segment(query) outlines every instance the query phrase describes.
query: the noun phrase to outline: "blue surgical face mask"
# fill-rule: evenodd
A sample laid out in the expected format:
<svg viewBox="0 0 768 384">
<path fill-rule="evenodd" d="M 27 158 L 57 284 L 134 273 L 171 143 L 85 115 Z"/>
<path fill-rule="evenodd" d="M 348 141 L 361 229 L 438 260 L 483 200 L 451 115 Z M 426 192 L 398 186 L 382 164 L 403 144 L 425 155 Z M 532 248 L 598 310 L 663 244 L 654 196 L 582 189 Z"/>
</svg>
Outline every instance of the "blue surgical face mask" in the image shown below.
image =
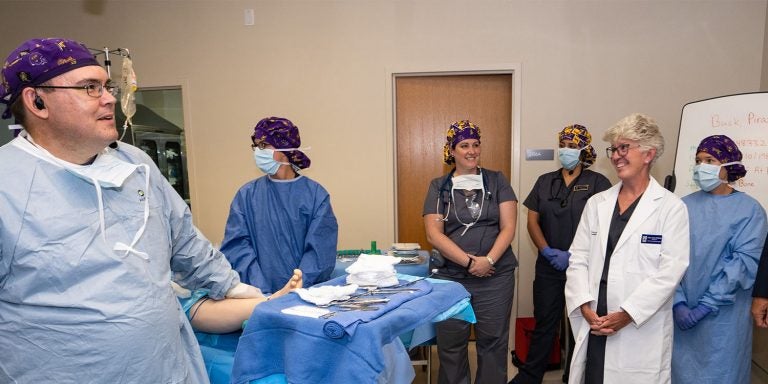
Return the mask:
<svg viewBox="0 0 768 384">
<path fill-rule="evenodd" d="M 709 192 L 713 190 L 723 183 L 727 183 L 727 181 L 721 180 L 719 177 L 720 170 L 723 165 L 717 165 L 701 163 L 694 166 L 693 173 L 693 180 L 700 189 L 706 192 Z M 725 165 L 729 165 L 733 163 L 728 163 Z"/>
<path fill-rule="evenodd" d="M 559 159 L 563 167 L 568 170 L 573 170 L 580 163 L 580 159 L 581 149 L 569 148 L 559 148 Z"/>
<path fill-rule="evenodd" d="M 260 149 L 256 148 L 254 151 L 254 159 L 258 168 L 266 174 L 271 175 L 275 175 L 280 167 L 282 164 L 289 165 L 289 163 L 285 163 L 279 162 L 274 159 L 274 150 L 270 148 L 264 149 Z"/>
</svg>

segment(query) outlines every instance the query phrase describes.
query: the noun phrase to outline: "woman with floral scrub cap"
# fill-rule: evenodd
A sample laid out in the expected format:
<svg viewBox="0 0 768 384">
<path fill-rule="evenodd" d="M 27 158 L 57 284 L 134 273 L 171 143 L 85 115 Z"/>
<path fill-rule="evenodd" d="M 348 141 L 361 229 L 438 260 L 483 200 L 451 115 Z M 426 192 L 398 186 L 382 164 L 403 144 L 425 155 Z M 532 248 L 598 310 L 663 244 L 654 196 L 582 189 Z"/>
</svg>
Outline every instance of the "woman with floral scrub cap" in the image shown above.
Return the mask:
<svg viewBox="0 0 768 384">
<path fill-rule="evenodd" d="M 672 365 L 672 380 L 674 384 L 697 383 L 750 383 L 752 332 L 750 309 L 752 288 L 766 235 L 766 214 L 760 203 L 750 196 L 733 188 L 732 183 L 745 176 L 746 170 L 741 163 L 742 155 L 735 143 L 727 136 L 716 135 L 703 138 L 696 151 L 693 178 L 701 190 L 683 197 L 689 213 L 691 247 L 689 267 L 676 292 L 674 300 L 674 320 L 678 328 L 675 332 Z"/>
<path fill-rule="evenodd" d="M 535 326 L 525 364 L 519 367 L 519 372 L 510 383 L 541 383 L 562 317 L 565 304 L 564 290 L 569 257 L 569 248 L 586 202 L 592 195 L 608 189 L 611 185 L 608 179 L 599 173 L 586 169 L 593 164 L 597 155 L 591 144 L 592 137 L 585 126 L 576 124 L 565 127 L 558 135 L 559 147 L 559 160 L 563 168 L 541 175 L 523 204 L 528 208 L 527 225 L 529 235 L 538 249 L 533 286 L 533 295 Z"/>
<path fill-rule="evenodd" d="M 308 287 L 329 279 L 335 265 L 338 227 L 331 205 L 329 193 L 318 183 L 298 173 L 310 166 L 310 160 L 300 149 L 301 141 L 298 129 L 288 118 L 270 117 L 258 122 L 251 137 L 253 154 L 257 167 L 266 175 L 244 185 L 237 193 L 232 202 L 221 249 L 242 279 L 268 293 L 275 293 L 292 277 L 294 269 L 300 269 L 303 274 L 303 285 Z"/>
<path fill-rule="evenodd" d="M 423 215 L 428 242 L 445 258 L 444 266 L 439 267 L 436 277 L 461 283 L 471 293 L 471 304 L 476 314 L 477 322 L 475 328 L 477 355 L 477 371 L 474 383 L 507 383 L 509 324 L 514 288 L 514 270 L 518 264 L 510 244 L 514 238 L 517 212 L 517 200 L 508 180 L 501 172 L 480 168 L 481 143 L 480 128 L 467 120 L 454 122 L 448 129 L 444 149 L 444 163 L 456 165 L 448 174 L 432 180 L 423 208 Z M 467 347 L 470 335 L 470 323 L 452 319 L 437 323 L 437 342 L 440 366 L 438 383 L 470 383 L 470 373 Z"/>
</svg>

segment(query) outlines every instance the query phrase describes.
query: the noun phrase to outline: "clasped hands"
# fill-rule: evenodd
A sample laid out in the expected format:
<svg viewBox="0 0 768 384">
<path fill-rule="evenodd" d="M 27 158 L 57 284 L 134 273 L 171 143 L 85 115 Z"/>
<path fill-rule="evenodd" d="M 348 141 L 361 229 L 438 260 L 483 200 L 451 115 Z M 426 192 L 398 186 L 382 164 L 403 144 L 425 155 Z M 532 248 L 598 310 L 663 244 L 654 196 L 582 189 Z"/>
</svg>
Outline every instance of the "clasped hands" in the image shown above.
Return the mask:
<svg viewBox="0 0 768 384">
<path fill-rule="evenodd" d="M 590 326 L 591 330 L 591 334 L 601 336 L 610 336 L 616 334 L 621 329 L 633 321 L 630 315 L 623 311 L 612 312 L 604 316 L 598 316 L 595 311 L 592 310 L 588 302 L 580 307 L 582 315 Z"/>
<path fill-rule="evenodd" d="M 698 304 L 695 308 L 690 308 L 683 302 L 678 302 L 673 307 L 673 318 L 678 327 L 682 330 L 687 330 L 696 326 L 701 320 L 712 312 L 714 312 L 712 308 L 704 304 Z"/>
<path fill-rule="evenodd" d="M 768 298 L 760 297 L 754 297 L 752 303 L 751 311 L 756 325 L 762 328 L 768 328 Z"/>
<path fill-rule="evenodd" d="M 478 256 L 466 254 L 471 258 L 472 261 L 468 272 L 474 276 L 479 277 L 487 277 L 493 275 L 495 272 L 495 268 L 491 265 L 486 256 Z"/>
</svg>

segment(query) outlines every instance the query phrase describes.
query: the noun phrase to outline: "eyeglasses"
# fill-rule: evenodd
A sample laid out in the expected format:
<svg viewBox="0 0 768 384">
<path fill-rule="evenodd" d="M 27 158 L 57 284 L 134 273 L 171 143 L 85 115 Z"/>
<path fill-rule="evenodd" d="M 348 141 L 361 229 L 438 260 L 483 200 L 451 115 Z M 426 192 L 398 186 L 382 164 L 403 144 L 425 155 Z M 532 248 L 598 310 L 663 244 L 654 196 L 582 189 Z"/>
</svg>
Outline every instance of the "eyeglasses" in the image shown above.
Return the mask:
<svg viewBox="0 0 768 384">
<path fill-rule="evenodd" d="M 608 158 L 611 158 L 613 153 L 616 152 L 622 157 L 628 154 L 629 149 L 634 148 L 640 147 L 640 144 L 630 144 L 626 143 L 618 146 L 611 146 L 606 149 L 606 154 Z"/>
<path fill-rule="evenodd" d="M 111 84 L 103 85 L 99 83 L 89 83 L 84 85 L 78 86 L 46 86 L 42 85 L 36 86 L 34 88 L 57 89 L 84 89 L 89 96 L 96 98 L 102 97 L 104 90 L 105 90 L 114 97 L 117 97 L 119 94 L 119 88 Z"/>
<path fill-rule="evenodd" d="M 257 148 L 261 150 L 267 149 L 266 148 L 270 145 L 263 141 L 256 144 L 251 144 L 251 149 L 254 150 Z"/>
</svg>

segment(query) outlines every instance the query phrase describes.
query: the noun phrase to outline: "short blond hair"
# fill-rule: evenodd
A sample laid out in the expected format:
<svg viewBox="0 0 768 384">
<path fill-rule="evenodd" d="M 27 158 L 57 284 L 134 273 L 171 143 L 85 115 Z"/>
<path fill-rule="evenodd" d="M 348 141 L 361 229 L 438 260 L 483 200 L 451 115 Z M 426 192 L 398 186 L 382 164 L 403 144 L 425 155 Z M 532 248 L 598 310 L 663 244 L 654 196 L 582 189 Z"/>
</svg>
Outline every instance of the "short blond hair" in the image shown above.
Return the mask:
<svg viewBox="0 0 768 384">
<path fill-rule="evenodd" d="M 613 125 L 603 136 L 603 140 L 610 143 L 613 143 L 620 139 L 625 139 L 637 142 L 644 150 L 655 149 L 656 151 L 655 155 L 651 162 L 652 165 L 664 152 L 664 139 L 657 124 L 653 118 L 644 114 L 638 113 L 633 113 L 623 118 Z"/>
</svg>

